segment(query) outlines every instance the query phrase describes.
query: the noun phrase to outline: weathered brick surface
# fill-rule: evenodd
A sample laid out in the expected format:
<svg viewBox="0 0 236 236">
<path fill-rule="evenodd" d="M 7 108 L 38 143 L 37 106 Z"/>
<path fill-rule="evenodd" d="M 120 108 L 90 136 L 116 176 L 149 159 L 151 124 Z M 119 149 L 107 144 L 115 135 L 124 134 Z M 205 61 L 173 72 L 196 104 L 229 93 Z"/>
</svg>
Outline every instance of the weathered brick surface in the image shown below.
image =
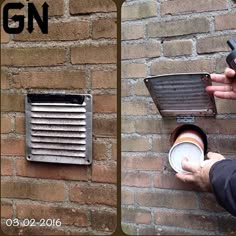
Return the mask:
<svg viewBox="0 0 236 236">
<path fill-rule="evenodd" d="M 1 134 L 5 134 L 10 133 L 13 131 L 13 126 L 12 117 L 8 115 L 1 115 Z"/>
<path fill-rule="evenodd" d="M 72 15 L 79 14 L 86 14 L 98 12 L 113 12 L 117 10 L 116 7 L 115 3 L 111 0 L 79 0 L 81 1 L 74 0 L 70 0 L 70 12 Z"/>
<path fill-rule="evenodd" d="M 37 220 L 38 221 L 41 219 L 60 219 L 62 225 L 86 226 L 88 226 L 88 222 L 87 215 L 86 211 L 73 207 L 67 207 L 48 205 L 43 204 L 39 204 L 23 203 L 20 202 L 16 204 L 16 213 L 18 218 L 21 219 L 31 218 L 31 217 Z M 41 210 L 36 210 L 39 209 Z"/>
<path fill-rule="evenodd" d="M 46 163 L 39 163 L 29 162 L 25 160 L 17 160 L 16 163 L 16 175 L 20 176 L 36 178 L 51 179 L 62 179 L 73 180 L 88 181 L 88 170 L 86 166 L 70 165 L 54 165 Z"/>
<path fill-rule="evenodd" d="M 94 70 L 96 71 L 92 71 L 92 76 L 91 74 L 92 80 L 92 88 L 97 89 L 102 89 L 117 88 L 117 80 L 116 82 L 117 71 L 113 70 L 112 71 L 98 70 Z"/>
<path fill-rule="evenodd" d="M 2 181 L 1 188 L 1 197 L 9 198 L 28 199 L 44 201 L 59 202 L 64 201 L 65 199 L 65 187 L 63 183 L 50 183 L 42 182 L 22 181 L 18 180 L 10 181 L 6 180 L 8 181 Z"/>
<path fill-rule="evenodd" d="M 12 176 L 13 174 L 13 160 L 9 158 L 1 158 L 1 175 L 4 176 Z"/>
<path fill-rule="evenodd" d="M 117 181 L 117 170 L 115 165 L 113 164 L 108 165 L 100 164 L 96 164 L 94 163 L 92 167 L 92 181 L 96 182 L 105 183 L 116 183 Z"/>
<path fill-rule="evenodd" d="M 174 40 L 170 41 L 165 41 L 163 44 L 163 50 L 164 56 L 168 56 L 169 57 L 174 56 L 191 55 L 192 53 L 192 41 L 190 40 Z"/>
<path fill-rule="evenodd" d="M 223 10 L 227 8 L 227 2 L 226 0 L 220 1 L 215 2 L 214 0 L 201 0 L 197 2 L 193 0 L 187 1 L 189 0 L 183 0 L 185 1 L 179 0 L 175 0 L 173 1 L 168 1 L 162 2 L 161 7 L 161 15 L 172 15 L 193 13 L 198 12 L 205 12 L 217 10 Z"/>
<path fill-rule="evenodd" d="M 165 61 L 153 62 L 151 66 L 151 75 L 156 75 L 172 73 L 179 73 L 183 72 L 188 73 L 199 72 L 206 71 L 210 73 L 213 72 L 213 63 L 211 60 L 207 59 L 198 59 L 196 60 L 192 60 L 182 61 L 178 60 L 174 61 L 169 61 L 171 60 Z"/>
<path fill-rule="evenodd" d="M 92 210 L 91 213 L 91 219 L 92 229 L 99 231 L 110 232 L 114 232 L 116 228 L 117 221 L 116 219 L 116 215 L 114 212 L 104 211 Z"/>
<path fill-rule="evenodd" d="M 21 72 L 17 74 L 13 75 L 13 87 L 18 88 L 42 88 L 46 89 L 50 88 L 61 89 L 65 88 L 70 89 L 74 89 L 85 88 L 86 84 L 86 76 L 85 71 L 79 70 L 65 70 L 55 71 L 49 70 L 51 71 L 39 71 Z"/>
<path fill-rule="evenodd" d="M 159 43 L 150 41 L 150 42 L 139 44 L 133 44 L 135 43 L 129 44 L 123 44 L 122 47 L 122 58 L 125 59 L 131 59 L 142 58 L 146 58 L 159 57 L 160 55 L 160 45 Z"/>
<path fill-rule="evenodd" d="M 49 23 L 48 28 L 48 34 L 42 34 L 41 29 L 37 26 L 31 34 L 26 30 L 25 29 L 23 33 L 15 35 L 14 40 L 19 41 L 53 41 L 60 40 L 58 41 L 75 40 L 88 39 L 89 37 L 89 22 L 83 21 L 84 22 L 72 21 L 71 22 L 67 22 Z"/>
<path fill-rule="evenodd" d="M 199 54 L 206 53 L 222 52 L 227 51 L 229 50 L 227 45 L 226 42 L 229 37 L 230 36 L 220 36 L 214 37 L 210 37 L 199 39 L 197 43 L 197 50 Z"/>
<path fill-rule="evenodd" d="M 117 140 L 117 97 L 116 93 L 117 83 L 117 22 L 116 5 L 113 0 L 68 0 L 46 1 L 49 6 L 48 34 L 42 34 L 38 24 L 34 20 L 34 30 L 30 35 L 27 29 L 28 13 L 27 7 L 29 1 L 23 0 L 24 8 L 20 10 L 10 10 L 9 18 L 16 15 L 24 15 L 24 29 L 22 33 L 13 35 L 6 34 L 1 25 L 1 133 L 2 137 L 1 142 L 2 206 L 2 231 L 7 235 L 84 235 L 111 234 L 116 229 L 117 189 Z M 93 165 L 81 165 L 38 162 L 30 162 L 25 159 L 26 140 L 25 99 L 27 93 L 40 93 L 91 94 L 93 98 L 93 108 L 92 150 Z M 6 227 L 5 218 L 36 219 L 61 219 L 62 227 Z M 29 0 L 35 5 L 41 18 L 44 0 Z M 17 27 L 18 23 L 10 19 L 9 20 L 9 27 Z M 16 0 L 8 0 L 3 3 L 19 2 Z"/>
<path fill-rule="evenodd" d="M 122 26 L 122 30 L 121 35 L 122 33 L 122 39 L 125 40 L 140 39 L 144 38 L 144 26 L 141 24 L 134 24 L 130 23 L 132 24 L 123 24 Z"/>
<path fill-rule="evenodd" d="M 71 48 L 71 63 L 74 64 L 107 64 L 116 63 L 116 45 L 112 44 L 108 44 L 110 45 L 89 45 Z"/>
<path fill-rule="evenodd" d="M 8 156 L 24 156 L 25 154 L 25 140 L 21 138 L 2 138 L 1 141 L 1 155 Z"/>
<path fill-rule="evenodd" d="M 236 29 L 235 23 L 234 25 L 233 23 L 236 19 L 236 13 L 233 13 L 229 14 L 219 15 L 215 17 L 215 26 L 216 30 L 229 30 Z"/>
<path fill-rule="evenodd" d="M 13 214 L 13 207 L 11 202 L 5 201 L 2 200 L 1 203 L 1 217 L 4 218 L 12 218 Z"/>
<path fill-rule="evenodd" d="M 204 17 L 200 18 L 194 18 L 186 20 L 181 20 L 162 22 L 150 22 L 147 26 L 147 33 L 148 37 L 167 37 L 183 35 L 187 35 L 197 33 L 205 33 L 209 32 L 210 28 L 210 24 L 208 19 Z"/>
<path fill-rule="evenodd" d="M 124 4 L 122 8 L 122 20 L 130 20 L 146 18 L 154 16 L 158 15 L 157 14 L 157 4 L 156 2 L 152 0 L 148 0 L 148 1 L 141 3 L 132 4 L 128 5 Z"/>
<path fill-rule="evenodd" d="M 5 66 L 40 66 L 59 65 L 65 63 L 65 53 L 66 53 L 65 49 L 61 48 L 3 48 L 1 51 L 2 59 L 1 63 Z"/>
<path fill-rule="evenodd" d="M 77 185 L 70 188 L 69 195 L 70 201 L 76 202 L 79 204 L 86 204 L 93 205 L 100 204 L 105 205 L 116 206 L 116 197 L 117 193 L 115 188 L 108 186 L 98 185 L 100 186 L 82 185 Z"/>
<path fill-rule="evenodd" d="M 221 0 L 216 2 L 212 0 L 201 1 L 187 0 L 170 0 L 154 1 L 131 0 L 125 2 L 122 7 L 122 50 L 121 55 L 122 59 L 121 72 L 121 130 L 122 134 L 121 143 L 122 193 L 121 197 L 122 209 L 122 230 L 129 235 L 194 235 L 225 234 L 235 232 L 235 219 L 226 214 L 224 209 L 219 206 L 213 194 L 204 192 L 192 184 L 184 183 L 177 179 L 168 159 L 168 153 L 171 147 L 169 140 L 171 133 L 180 124 L 176 123 L 176 118 L 166 118 L 161 116 L 146 87 L 143 80 L 148 77 L 165 74 L 205 72 L 212 73 L 223 73 L 227 65 L 225 60 L 230 50 L 226 42 L 229 38 L 235 38 L 235 5 L 234 1 Z M 204 130 L 208 137 L 208 151 L 218 152 L 228 157 L 234 157 L 235 149 L 235 118 L 236 108 L 235 101 L 216 99 L 217 117 L 195 117 L 195 124 Z M 149 6 L 153 4 L 152 10 L 145 10 L 144 5 Z"/>
<path fill-rule="evenodd" d="M 94 39 L 105 38 L 116 38 L 117 32 L 117 24 L 116 19 L 112 18 L 103 18 L 105 19 L 100 19 L 93 21 L 92 32 L 92 36 Z"/>
</svg>

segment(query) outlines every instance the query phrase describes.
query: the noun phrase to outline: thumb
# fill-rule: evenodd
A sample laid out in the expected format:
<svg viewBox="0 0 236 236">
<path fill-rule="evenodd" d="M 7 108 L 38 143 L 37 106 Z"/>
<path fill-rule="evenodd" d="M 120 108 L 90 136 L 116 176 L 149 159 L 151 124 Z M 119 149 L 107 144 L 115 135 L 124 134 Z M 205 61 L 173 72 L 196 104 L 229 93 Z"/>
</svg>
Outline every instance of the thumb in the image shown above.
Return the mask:
<svg viewBox="0 0 236 236">
<path fill-rule="evenodd" d="M 225 159 L 224 156 L 218 153 L 210 152 L 208 152 L 207 155 L 208 159 L 213 160 L 219 161 Z"/>
</svg>

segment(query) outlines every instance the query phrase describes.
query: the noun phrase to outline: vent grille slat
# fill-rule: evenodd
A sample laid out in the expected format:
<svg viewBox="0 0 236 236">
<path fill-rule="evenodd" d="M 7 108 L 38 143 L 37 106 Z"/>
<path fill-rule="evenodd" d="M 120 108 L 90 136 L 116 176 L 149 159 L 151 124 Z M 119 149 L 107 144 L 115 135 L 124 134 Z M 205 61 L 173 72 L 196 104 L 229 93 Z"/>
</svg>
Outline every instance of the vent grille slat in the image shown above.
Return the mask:
<svg viewBox="0 0 236 236">
<path fill-rule="evenodd" d="M 40 94 L 36 95 L 27 95 L 26 102 L 26 110 L 27 108 L 26 116 L 27 120 L 26 127 L 28 133 L 26 138 L 27 148 L 27 160 L 35 161 L 81 164 L 91 164 L 92 158 L 92 117 L 91 113 L 92 107 L 92 95 L 74 95 L 46 94 L 48 95 Z"/>
<path fill-rule="evenodd" d="M 193 115 L 200 116 L 208 115 L 214 116 L 216 112 L 216 109 L 213 95 L 209 95 L 205 90 L 206 86 L 211 85 L 210 75 L 203 73 L 195 74 L 176 74 L 153 77 L 145 79 L 145 83 L 152 97 L 154 102 L 159 110 L 161 114 L 170 116 L 174 116 L 183 114 L 184 115 L 192 112 Z M 172 115 L 169 111 L 173 111 Z M 169 110 L 166 112 L 164 111 Z"/>
</svg>

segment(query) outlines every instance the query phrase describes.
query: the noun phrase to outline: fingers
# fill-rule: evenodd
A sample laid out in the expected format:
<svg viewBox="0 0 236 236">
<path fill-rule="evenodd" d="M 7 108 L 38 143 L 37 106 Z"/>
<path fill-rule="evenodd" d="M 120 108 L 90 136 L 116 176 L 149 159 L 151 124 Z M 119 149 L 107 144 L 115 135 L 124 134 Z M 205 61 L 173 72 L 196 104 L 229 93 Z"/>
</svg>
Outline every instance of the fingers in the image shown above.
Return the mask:
<svg viewBox="0 0 236 236">
<path fill-rule="evenodd" d="M 233 91 L 225 92 L 219 91 L 215 91 L 214 94 L 214 96 L 222 99 L 236 99 L 236 93 Z"/>
<path fill-rule="evenodd" d="M 189 174 L 177 173 L 176 176 L 178 179 L 184 182 L 189 182 L 190 183 L 195 181 L 195 179 L 193 175 Z"/>
<path fill-rule="evenodd" d="M 234 70 L 230 68 L 226 68 L 224 73 L 226 77 L 230 78 L 234 78 L 236 76 L 236 72 Z"/>
<path fill-rule="evenodd" d="M 181 163 L 182 165 L 182 169 L 189 172 L 194 173 L 198 170 L 199 166 L 198 164 L 191 162 L 190 162 L 185 158 L 184 157 Z"/>
<path fill-rule="evenodd" d="M 221 160 L 225 159 L 226 158 L 222 155 L 218 153 L 210 152 L 208 152 L 207 155 L 208 159 Z"/>
<path fill-rule="evenodd" d="M 228 84 L 230 85 L 220 86 L 207 86 L 206 89 L 207 92 L 213 93 L 217 91 L 223 92 L 227 92 L 232 91 L 232 85 Z"/>
</svg>

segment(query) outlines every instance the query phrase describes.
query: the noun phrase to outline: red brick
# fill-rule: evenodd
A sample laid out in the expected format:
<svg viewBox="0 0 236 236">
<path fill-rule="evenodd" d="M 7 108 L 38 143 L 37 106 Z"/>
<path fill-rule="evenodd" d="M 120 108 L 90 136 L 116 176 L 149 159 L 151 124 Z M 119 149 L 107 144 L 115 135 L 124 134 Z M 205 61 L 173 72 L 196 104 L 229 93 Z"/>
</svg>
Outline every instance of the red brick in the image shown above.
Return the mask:
<svg viewBox="0 0 236 236">
<path fill-rule="evenodd" d="M 5 70 L 2 69 L 1 72 L 1 88 L 2 90 L 9 89 L 10 87 L 10 78 L 9 73 Z"/>
<path fill-rule="evenodd" d="M 200 204 L 199 208 L 202 210 L 213 212 L 221 212 L 225 210 L 221 207 L 220 206 L 217 202 L 213 194 L 211 193 L 202 193 L 200 196 Z"/>
<path fill-rule="evenodd" d="M 105 160 L 109 157 L 108 156 L 107 144 L 103 143 L 93 143 L 93 156 L 94 160 Z"/>
<path fill-rule="evenodd" d="M 126 170 L 162 170 L 163 168 L 163 163 L 162 159 L 154 157 L 137 156 L 138 155 L 134 156 L 122 157 L 122 169 Z"/>
<path fill-rule="evenodd" d="M 16 138 L 8 138 L 6 139 L 1 139 L 1 155 L 8 156 L 24 156 L 25 154 L 25 141 L 24 139 Z"/>
<path fill-rule="evenodd" d="M 121 125 L 122 132 L 123 134 L 127 133 L 131 133 L 135 132 L 135 120 L 133 120 L 125 119 L 123 116 L 122 120 L 122 124 Z"/>
<path fill-rule="evenodd" d="M 107 64 L 116 63 L 116 45 L 114 44 L 108 44 L 106 45 L 85 45 L 77 47 L 72 47 L 71 50 L 71 63 L 74 64 Z"/>
<path fill-rule="evenodd" d="M 12 117 L 8 115 L 1 115 L 1 134 L 5 134 L 10 133 L 13 131 L 13 126 Z"/>
<path fill-rule="evenodd" d="M 220 137 L 215 137 L 215 135 L 208 137 L 208 143 L 209 145 L 208 150 L 211 151 L 220 153 L 224 155 L 225 154 L 230 154 L 234 155 L 235 153 L 235 145 L 236 139 L 234 136 L 230 137 L 229 137 L 222 135 L 218 136 Z"/>
<path fill-rule="evenodd" d="M 117 111 L 117 96 L 115 95 L 94 95 L 93 100 L 94 108 L 94 112 L 99 113 L 116 113 Z"/>
<path fill-rule="evenodd" d="M 151 42 L 139 43 L 125 44 L 124 42 L 122 45 L 122 59 L 131 59 L 148 58 L 159 57 L 160 55 L 160 44 L 159 42 L 155 42 L 149 41 Z"/>
<path fill-rule="evenodd" d="M 154 186 L 157 188 L 161 189 L 165 189 L 188 190 L 198 190 L 199 192 L 199 189 L 191 184 L 184 183 L 176 178 L 174 174 L 168 174 L 158 173 L 154 175 Z"/>
<path fill-rule="evenodd" d="M 180 192 L 174 192 L 172 193 L 168 191 L 162 191 L 152 192 L 144 191 L 146 192 L 141 192 L 137 193 L 137 200 L 138 204 L 143 206 L 150 207 L 162 207 L 178 209 L 196 209 L 197 207 L 197 198 L 195 194 L 194 193 Z"/>
<path fill-rule="evenodd" d="M 146 87 L 147 86 L 143 86 L 143 80 L 142 80 L 137 81 L 133 86 L 134 94 L 138 96 L 149 96 L 149 93 Z"/>
<path fill-rule="evenodd" d="M 117 222 L 116 217 L 116 213 L 108 211 L 102 210 L 91 210 L 91 226 L 93 230 L 101 231 L 106 232 L 114 232 L 116 228 L 116 224 Z"/>
<path fill-rule="evenodd" d="M 117 36 L 117 20 L 114 18 L 103 18 L 96 20 L 92 22 L 92 38 L 96 39 L 103 38 L 116 38 Z"/>
<path fill-rule="evenodd" d="M 65 199 L 65 192 L 66 194 L 65 188 L 63 183 L 52 183 L 54 182 L 48 183 L 44 182 L 28 181 L 13 180 L 9 181 L 2 181 L 1 188 L 1 197 L 11 198 L 28 199 L 44 201 L 48 201 L 55 202 L 64 201 Z"/>
<path fill-rule="evenodd" d="M 117 88 L 117 71 L 113 70 L 112 71 L 100 70 L 95 70 L 97 71 L 92 71 L 91 78 L 92 76 L 92 88 L 97 89 L 102 89 L 102 88 L 106 89 L 113 88 Z"/>
<path fill-rule="evenodd" d="M 70 0 L 70 14 L 74 15 L 77 14 L 86 14 L 100 12 L 105 12 L 105 13 L 109 12 L 116 11 L 116 7 L 115 3 L 111 0 L 79 0 L 81 1 L 74 0 Z"/>
<path fill-rule="evenodd" d="M 37 26 L 32 33 L 29 33 L 25 27 L 25 30 L 20 34 L 15 35 L 14 40 L 17 41 L 58 41 L 77 40 L 88 39 L 89 37 L 89 22 L 83 21 L 72 21 L 68 22 L 50 23 L 49 22 L 48 29 L 48 34 L 42 34 L 41 29 Z"/>
<path fill-rule="evenodd" d="M 116 137 L 117 133 L 117 119 L 115 118 L 94 118 L 93 123 L 93 135 L 96 137 Z"/>
<path fill-rule="evenodd" d="M 122 37 L 121 35 L 122 39 L 122 40 L 126 40 L 139 39 L 144 38 L 144 26 L 141 24 L 132 23 L 128 24 L 122 23 L 122 33 L 121 31 Z"/>
<path fill-rule="evenodd" d="M 121 219 L 122 218 L 124 222 L 127 222 L 139 224 L 150 224 L 151 222 L 151 211 L 149 210 L 138 209 L 128 208 L 124 208 L 124 207 L 121 209 L 122 215 Z"/>
<path fill-rule="evenodd" d="M 112 143 L 112 148 L 111 153 L 112 151 L 111 155 L 111 159 L 116 161 L 117 159 L 117 150 L 118 152 L 117 147 L 117 143 Z"/>
<path fill-rule="evenodd" d="M 132 96 L 133 86 L 129 81 L 125 81 L 123 80 L 121 84 L 122 88 L 121 86 L 121 94 L 122 98 L 125 97 L 127 97 Z"/>
<path fill-rule="evenodd" d="M 117 181 L 117 169 L 116 165 L 112 164 L 108 165 L 102 164 L 95 164 L 95 162 L 92 166 L 92 181 L 95 182 L 112 183 L 116 183 Z"/>
<path fill-rule="evenodd" d="M 51 71 L 40 71 L 20 72 L 17 74 L 13 75 L 13 86 L 16 88 L 31 88 L 62 89 L 74 89 L 85 88 L 86 86 L 86 76 L 85 71 L 79 70 L 61 70 L 55 71 L 49 70 Z"/>
<path fill-rule="evenodd" d="M 25 134 L 25 117 L 21 115 L 17 114 L 16 113 L 15 120 L 15 132 L 19 134 Z"/>
<path fill-rule="evenodd" d="M 13 174 L 13 160 L 11 159 L 5 158 L 1 158 L 1 175 L 4 176 L 12 176 Z"/>
<path fill-rule="evenodd" d="M 13 207 L 12 203 L 4 200 L 1 200 L 1 218 L 8 218 L 8 219 L 13 217 Z"/>
<path fill-rule="evenodd" d="M 127 186 L 144 187 L 150 187 L 151 185 L 151 174 L 134 172 L 125 172 L 123 173 L 122 174 L 122 186 Z"/>
<path fill-rule="evenodd" d="M 117 196 L 116 188 L 109 186 L 98 185 L 94 186 L 90 185 L 77 185 L 70 188 L 69 195 L 70 201 L 75 202 L 76 202 L 81 205 L 87 204 L 90 205 L 96 205 L 98 204 L 112 206 L 116 206 L 116 200 Z"/>
<path fill-rule="evenodd" d="M 56 65 L 60 65 L 65 63 L 65 59 L 66 53 L 65 49 L 61 48 L 5 48 L 1 50 L 2 60 L 2 65 L 11 66 L 43 66 Z"/>
<path fill-rule="evenodd" d="M 58 206 L 41 204 L 37 203 L 36 204 L 28 203 L 22 203 L 18 202 L 17 204 L 16 202 L 16 212 L 17 218 L 24 219 L 28 218 L 31 219 L 35 219 L 36 221 L 40 221 L 40 219 L 58 219 L 60 220 L 62 224 L 60 225 L 71 225 L 85 227 L 83 226 L 88 226 L 87 212 L 83 210 L 77 208 L 71 207 Z"/>
<path fill-rule="evenodd" d="M 66 235 L 66 233 L 64 229 L 48 227 L 37 226 L 31 227 L 21 227 L 23 226 L 11 227 L 5 225 L 7 224 L 3 223 L 2 222 L 1 229 L 5 235 L 56 235 L 54 236 L 62 235 Z"/>
<path fill-rule="evenodd" d="M 165 61 L 153 62 L 151 65 L 151 75 L 157 75 L 173 73 L 190 73 L 202 71 L 208 71 L 208 73 L 212 73 L 213 71 L 213 63 L 211 60 L 207 59 L 195 59 L 197 60 L 179 61 L 181 60 L 171 61 L 169 60 Z"/>
<path fill-rule="evenodd" d="M 163 225 L 162 224 L 175 227 L 179 227 L 195 229 L 202 230 L 215 230 L 215 229 L 217 222 L 217 218 L 214 216 L 199 214 L 194 213 L 190 212 L 191 213 L 185 213 L 174 211 L 170 211 L 156 210 L 154 215 L 155 219 L 155 223 L 159 225 Z"/>
<path fill-rule="evenodd" d="M 29 162 L 25 160 L 17 160 L 16 163 L 16 174 L 19 176 L 38 178 L 47 179 L 58 179 L 73 180 L 88 181 L 88 170 L 87 166 L 71 165 L 67 165 L 53 164 L 45 163 Z"/>
<path fill-rule="evenodd" d="M 200 0 L 196 2 L 197 1 L 191 0 L 174 0 L 172 1 L 166 1 L 161 3 L 161 15 L 169 15 L 186 14 L 200 12 L 205 12 L 219 10 L 223 10 L 227 8 L 227 1 L 225 0 L 221 1 L 207 0 Z"/>
<path fill-rule="evenodd" d="M 128 205 L 134 204 L 134 195 L 135 195 L 134 191 L 128 190 L 126 190 L 122 189 L 121 194 L 121 199 L 122 205 L 123 205 L 130 204 Z"/>
<path fill-rule="evenodd" d="M 169 137 L 167 136 L 163 136 L 159 138 L 153 138 L 152 151 L 160 153 L 168 153 L 171 147 L 169 141 Z"/>
<path fill-rule="evenodd" d="M 236 29 L 236 27 L 234 23 L 236 20 L 236 13 L 229 13 L 231 14 L 217 15 L 215 17 L 215 29 L 218 30 L 231 30 Z"/>
<path fill-rule="evenodd" d="M 147 1 L 145 2 L 141 2 L 135 3 L 131 5 L 124 4 L 122 7 L 122 19 L 123 21 L 127 20 L 131 20 L 147 18 L 150 17 L 157 16 L 157 3 L 154 1 Z"/>
<path fill-rule="evenodd" d="M 169 21 L 157 22 L 152 22 L 148 23 L 147 28 L 147 36 L 150 37 L 167 37 L 183 35 L 187 35 L 197 33 L 206 33 L 210 31 L 210 23 L 208 18 L 204 17 L 192 17 L 182 20 Z"/>
<path fill-rule="evenodd" d="M 9 95 L 3 94 L 1 96 L 1 111 L 4 112 L 9 112 L 13 111 L 14 112 L 23 112 L 25 107 L 24 106 L 24 97 L 23 95 L 13 94 Z"/>
</svg>

